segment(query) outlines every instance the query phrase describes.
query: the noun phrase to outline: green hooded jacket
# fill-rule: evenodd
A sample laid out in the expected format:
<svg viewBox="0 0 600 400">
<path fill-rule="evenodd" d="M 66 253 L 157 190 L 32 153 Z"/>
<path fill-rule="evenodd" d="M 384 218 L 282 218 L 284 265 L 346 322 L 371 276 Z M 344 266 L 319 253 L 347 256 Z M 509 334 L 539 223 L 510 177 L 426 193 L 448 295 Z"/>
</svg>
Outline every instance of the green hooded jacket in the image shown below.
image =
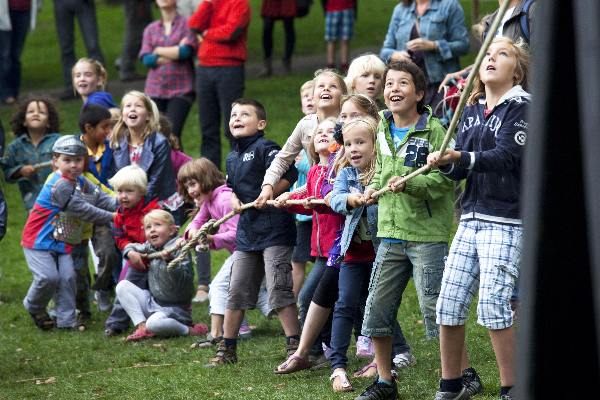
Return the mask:
<svg viewBox="0 0 600 400">
<path fill-rule="evenodd" d="M 400 193 L 388 192 L 379 197 L 378 224 L 378 237 L 420 242 L 448 242 L 452 230 L 454 197 L 453 182 L 435 170 L 418 176 L 407 182 L 405 190 Z M 428 106 L 427 109 L 402 140 L 398 148 L 395 149 L 390 131 L 390 125 L 393 120 L 392 112 L 385 110 L 380 112 L 381 120 L 378 126 L 376 172 L 369 187 L 377 190 L 382 189 L 393 176 L 404 176 L 425 165 L 429 153 L 439 149 L 445 135 L 445 130 L 437 118 L 431 116 L 431 110 Z"/>
</svg>

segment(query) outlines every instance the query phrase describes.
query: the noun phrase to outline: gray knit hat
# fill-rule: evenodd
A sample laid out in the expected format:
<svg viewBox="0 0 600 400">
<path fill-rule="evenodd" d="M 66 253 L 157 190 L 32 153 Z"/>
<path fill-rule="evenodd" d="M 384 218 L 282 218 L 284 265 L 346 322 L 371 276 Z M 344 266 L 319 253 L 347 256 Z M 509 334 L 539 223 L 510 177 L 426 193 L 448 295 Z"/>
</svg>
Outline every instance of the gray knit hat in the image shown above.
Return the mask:
<svg viewBox="0 0 600 400">
<path fill-rule="evenodd" d="M 52 148 L 52 152 L 55 153 L 69 155 L 74 156 L 78 156 L 87 155 L 87 148 L 85 144 L 77 137 L 73 135 L 66 135 L 59 138 L 54 144 Z"/>
</svg>

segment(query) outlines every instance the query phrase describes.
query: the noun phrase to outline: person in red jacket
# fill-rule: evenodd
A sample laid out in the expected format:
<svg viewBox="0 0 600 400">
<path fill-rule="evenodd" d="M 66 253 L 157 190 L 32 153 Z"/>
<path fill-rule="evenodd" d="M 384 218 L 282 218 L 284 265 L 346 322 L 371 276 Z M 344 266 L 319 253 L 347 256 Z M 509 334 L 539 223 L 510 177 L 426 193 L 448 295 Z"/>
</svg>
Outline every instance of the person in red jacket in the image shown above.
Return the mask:
<svg viewBox="0 0 600 400">
<path fill-rule="evenodd" d="M 247 33 L 251 15 L 251 11 L 248 0 L 204 0 L 188 21 L 189 28 L 197 34 L 199 43 L 198 56 L 198 66 L 196 71 L 197 87 L 199 103 L 199 117 L 202 136 L 201 155 L 209 159 L 219 167 L 221 166 L 221 151 L 220 122 L 223 121 L 225 136 L 231 140 L 231 136 L 228 125 L 232 102 L 236 99 L 243 97 L 244 81 L 244 66 L 247 56 Z"/>
</svg>

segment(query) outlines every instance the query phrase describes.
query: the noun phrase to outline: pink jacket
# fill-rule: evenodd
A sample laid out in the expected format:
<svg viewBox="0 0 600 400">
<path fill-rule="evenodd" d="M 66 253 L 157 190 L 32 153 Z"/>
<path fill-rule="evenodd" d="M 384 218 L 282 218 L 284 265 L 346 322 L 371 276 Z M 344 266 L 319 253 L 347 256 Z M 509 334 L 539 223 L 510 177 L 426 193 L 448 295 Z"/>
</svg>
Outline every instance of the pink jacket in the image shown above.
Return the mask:
<svg viewBox="0 0 600 400">
<path fill-rule="evenodd" d="M 231 211 L 231 198 L 232 190 L 224 184 L 214 189 L 210 194 L 210 198 L 203 203 L 198 213 L 188 226 L 195 229 L 200 229 L 202 225 L 210 219 L 219 219 Z M 211 249 L 218 249 L 225 248 L 232 253 L 235 249 L 237 224 L 239 219 L 239 214 L 235 216 L 219 226 L 218 232 L 214 236 L 214 244 L 209 245 Z"/>
</svg>

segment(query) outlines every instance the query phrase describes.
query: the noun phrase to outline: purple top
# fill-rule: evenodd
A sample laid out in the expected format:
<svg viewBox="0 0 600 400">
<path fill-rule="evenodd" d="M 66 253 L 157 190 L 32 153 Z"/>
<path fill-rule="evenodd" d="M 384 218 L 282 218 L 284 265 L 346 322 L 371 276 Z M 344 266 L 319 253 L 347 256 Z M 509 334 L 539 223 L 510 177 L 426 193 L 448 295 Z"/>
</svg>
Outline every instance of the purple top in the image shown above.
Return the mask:
<svg viewBox="0 0 600 400">
<path fill-rule="evenodd" d="M 214 189 L 210 194 L 210 198 L 203 203 L 198 213 L 190 223 L 189 226 L 195 229 L 200 229 L 202 225 L 210 219 L 219 219 L 225 215 L 232 211 L 231 202 L 232 190 L 224 184 Z M 235 215 L 234 217 L 220 225 L 218 231 L 214 236 L 214 244 L 209 245 L 211 249 L 218 249 L 225 248 L 232 253 L 235 251 L 237 226 L 239 219 L 239 215 Z"/>
<path fill-rule="evenodd" d="M 152 98 L 164 98 L 166 99 L 187 94 L 193 92 L 194 88 L 194 78 L 193 67 L 191 59 L 187 58 L 186 59 L 174 60 L 162 65 L 158 65 L 154 68 L 149 69 L 145 84 L 145 93 Z M 144 31 L 142 44 L 139 55 L 142 57 L 147 54 L 151 54 L 156 47 L 162 47 L 179 46 L 182 40 L 186 38 L 186 43 L 192 47 L 196 47 L 196 38 L 189 29 L 187 23 L 187 18 L 177 15 L 173 21 L 171 31 L 169 35 L 165 34 L 164 26 L 161 20 L 155 21 L 149 24 Z"/>
<path fill-rule="evenodd" d="M 177 178 L 178 172 L 183 165 L 189 161 L 193 158 L 184 153 L 180 151 L 171 149 L 170 156 L 175 174 L 175 178 L 176 176 Z"/>
<path fill-rule="evenodd" d="M 324 199 L 333 189 L 334 184 L 336 176 L 335 172 L 333 169 L 333 165 L 337 155 L 337 151 L 335 152 L 331 152 L 328 157 L 328 164 L 326 172 L 325 179 L 323 182 L 321 189 L 321 194 Z"/>
</svg>

